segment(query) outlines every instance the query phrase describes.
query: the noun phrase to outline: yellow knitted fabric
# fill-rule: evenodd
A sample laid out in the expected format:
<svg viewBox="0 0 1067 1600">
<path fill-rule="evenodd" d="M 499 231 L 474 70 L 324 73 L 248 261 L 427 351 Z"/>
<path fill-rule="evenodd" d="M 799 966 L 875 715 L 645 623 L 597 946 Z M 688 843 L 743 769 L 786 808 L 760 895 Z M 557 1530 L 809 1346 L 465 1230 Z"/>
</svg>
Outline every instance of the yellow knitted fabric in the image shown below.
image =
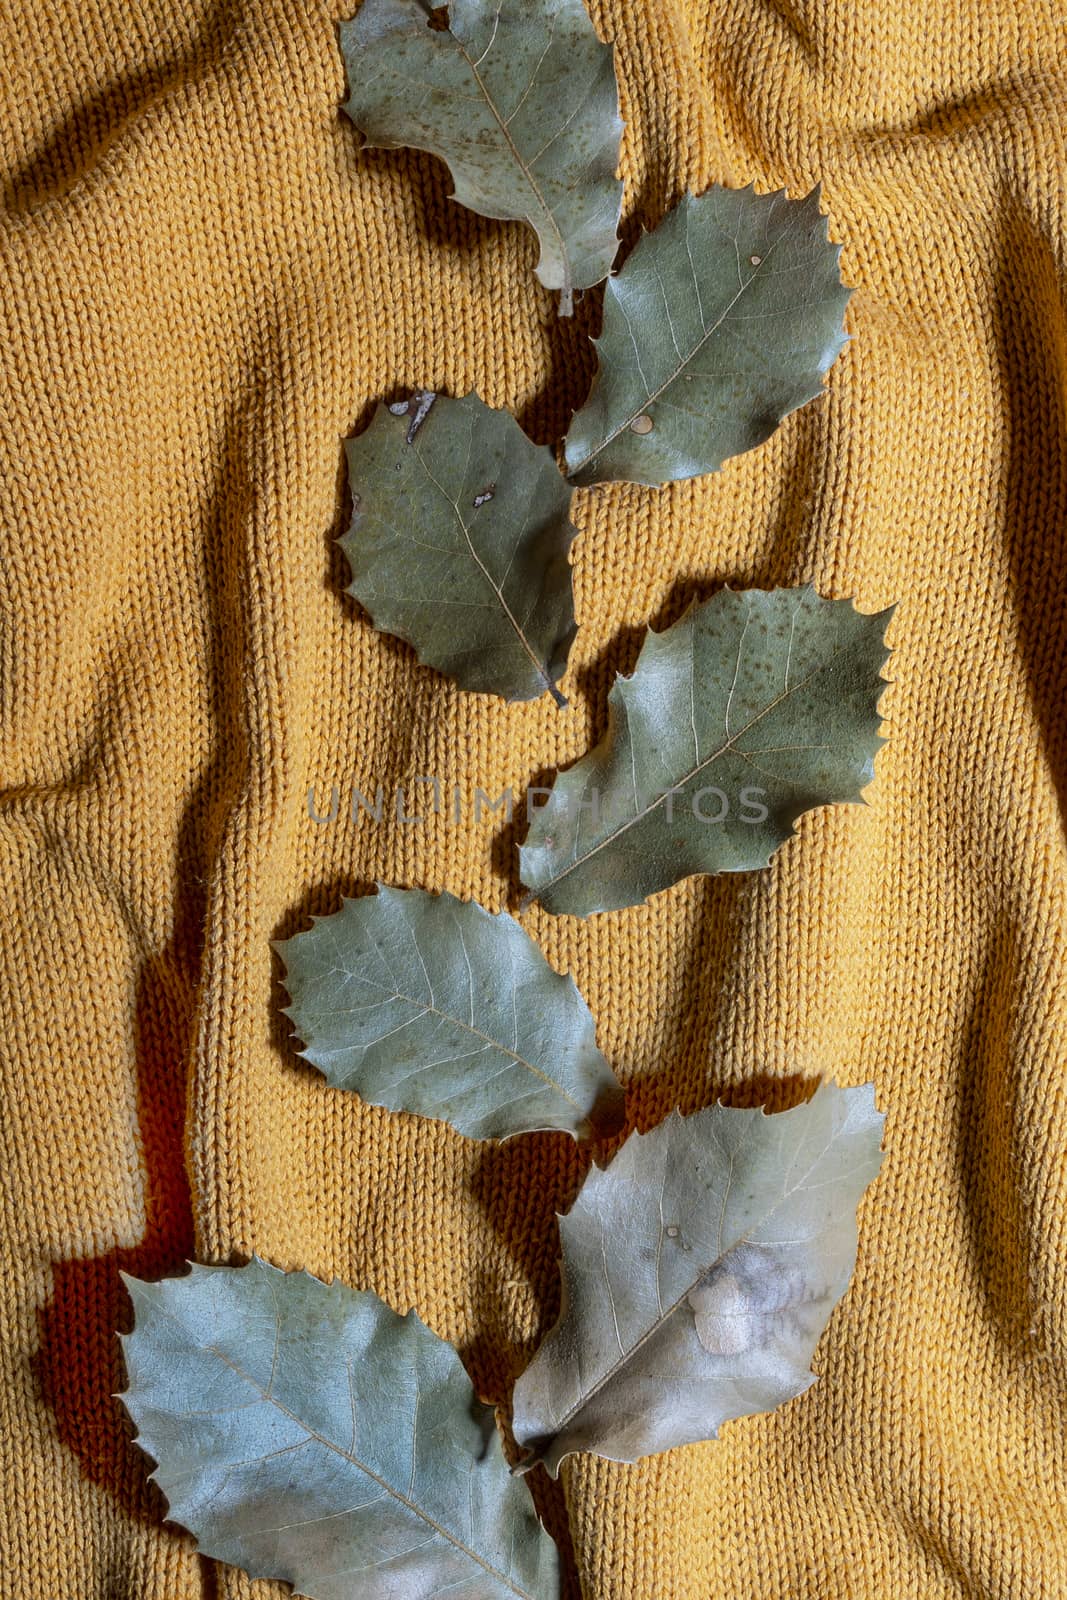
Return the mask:
<svg viewBox="0 0 1067 1600">
<path fill-rule="evenodd" d="M 637 910 L 579 921 L 533 911 L 525 921 L 556 967 L 574 972 L 642 1128 L 677 1105 L 791 1103 L 820 1075 L 875 1083 L 887 1115 L 885 1167 L 862 1208 L 858 1272 L 817 1351 L 818 1385 L 775 1414 L 728 1424 L 720 1440 L 624 1467 L 577 1457 L 539 1504 L 574 1556 L 566 1593 L 592 1600 L 1061 1600 L 1067 1592 L 1067 868 L 1060 814 L 1067 779 L 1065 170 L 1067 28 L 1061 0 L 597 0 L 595 22 L 616 44 L 623 105 L 626 240 L 655 224 L 687 185 L 822 186 L 852 297 L 849 344 L 820 399 L 719 475 L 659 490 L 619 486 L 578 495 L 572 711 L 464 695 L 366 624 L 333 539 L 348 520 L 341 445 L 381 398 L 420 384 L 510 407 L 540 442 L 558 438 L 590 379 L 596 294 L 566 323 L 533 277 L 534 237 L 458 209 L 444 168 L 421 154 L 367 152 L 345 119 L 335 8 L 307 0 L 1 0 L 0 701 L 0 1074 L 2 1239 L 0 1591 L 7 1600 L 224 1600 L 253 1592 L 245 1577 L 203 1561 L 163 1514 L 113 1392 L 123 1383 L 115 1330 L 129 1318 L 118 1269 L 144 1276 L 249 1253 L 374 1290 L 457 1343 L 483 1395 L 501 1400 L 558 1308 L 554 1212 L 572 1201 L 586 1157 L 560 1136 L 485 1147 L 331 1090 L 292 1054 L 271 944 L 378 880 L 514 906 L 516 823 L 471 809 L 477 785 L 494 798 L 576 758 L 602 730 L 612 675 L 631 668 L 642 633 L 721 585 L 814 584 L 871 612 L 897 600 L 885 747 L 867 805 L 810 813 L 766 873 L 689 881 Z M 405 826 L 391 806 L 397 783 L 424 814 L 433 773 L 463 808 Z M 383 785 L 384 819 L 344 820 L 355 787 L 371 798 Z"/>
</svg>

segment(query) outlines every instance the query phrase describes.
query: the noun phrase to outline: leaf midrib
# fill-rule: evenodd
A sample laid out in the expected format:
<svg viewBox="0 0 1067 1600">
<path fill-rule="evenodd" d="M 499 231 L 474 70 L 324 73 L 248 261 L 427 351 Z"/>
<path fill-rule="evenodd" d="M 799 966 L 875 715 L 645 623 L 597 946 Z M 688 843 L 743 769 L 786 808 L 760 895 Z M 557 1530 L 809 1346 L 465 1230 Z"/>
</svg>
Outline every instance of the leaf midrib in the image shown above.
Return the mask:
<svg viewBox="0 0 1067 1600">
<path fill-rule="evenodd" d="M 567 246 L 555 217 L 545 198 L 531 168 L 521 154 L 511 135 L 510 131 L 464 43 L 450 27 L 447 31 L 466 62 L 516 164 L 526 179 L 557 242 L 564 279 L 559 289 L 562 304 L 568 304 L 573 296 L 573 280 Z M 536 232 L 541 232 L 528 216 L 527 221 Z"/>
<path fill-rule="evenodd" d="M 512 1059 L 517 1064 L 528 1071 L 570 1104 L 583 1120 L 588 1116 L 586 1110 L 568 1093 L 564 1087 L 516 1051 L 457 1016 L 442 1010 L 430 1001 L 407 994 L 396 988 L 390 989 L 382 985 L 374 984 L 388 998 L 402 1001 L 418 1008 L 422 1013 L 429 1013 L 461 1029 Z M 349 965 L 343 964 L 337 969 L 349 976 L 356 976 Z M 364 978 L 363 982 L 370 984 L 372 980 Z"/>
<path fill-rule="evenodd" d="M 458 503 L 431 470 L 417 443 L 413 442 L 412 447 L 424 472 L 446 502 L 450 506 L 470 552 L 472 558 L 497 600 L 520 644 L 536 671 L 540 680 L 553 696 L 557 703 L 565 706 L 566 702 L 549 673 L 547 663 L 542 662 L 530 643 L 507 601 L 500 586 L 496 584 L 476 549 Z"/>
</svg>

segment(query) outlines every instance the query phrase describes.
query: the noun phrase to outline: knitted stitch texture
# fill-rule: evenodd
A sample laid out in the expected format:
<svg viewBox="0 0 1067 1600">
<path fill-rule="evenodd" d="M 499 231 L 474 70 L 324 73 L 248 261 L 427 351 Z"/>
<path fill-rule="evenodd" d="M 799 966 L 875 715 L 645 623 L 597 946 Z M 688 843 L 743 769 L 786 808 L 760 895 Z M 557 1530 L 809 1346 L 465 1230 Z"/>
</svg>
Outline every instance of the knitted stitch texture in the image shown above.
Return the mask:
<svg viewBox="0 0 1067 1600">
<path fill-rule="evenodd" d="M 1067 787 L 1065 157 L 1067 26 L 1057 0 L 593 0 L 596 26 L 615 41 L 624 115 L 627 245 L 692 185 L 822 186 L 849 283 L 851 341 L 819 399 L 718 475 L 658 490 L 616 486 L 576 496 L 578 640 L 564 712 L 463 694 L 367 625 L 334 542 L 348 518 L 341 445 L 382 398 L 422 384 L 511 408 L 539 442 L 560 437 L 592 374 L 597 293 L 566 323 L 534 279 L 534 236 L 459 209 L 442 166 L 418 153 L 365 152 L 345 119 L 336 9 L 308 0 L 0 0 L 2 39 L 0 829 L 0 957 L 2 1594 L 9 1600 L 224 1600 L 253 1592 L 245 1577 L 202 1560 L 163 1514 L 114 1393 L 123 1383 L 116 1329 L 129 1323 L 119 1268 L 146 1276 L 250 1253 L 375 1291 L 457 1343 L 483 1395 L 501 1401 L 558 1308 L 556 1212 L 571 1203 L 588 1157 L 556 1135 L 485 1147 L 331 1090 L 292 1053 L 271 944 L 379 880 L 514 906 L 516 821 L 471 813 L 474 790 L 517 792 L 583 752 L 602 729 L 612 675 L 631 669 L 642 634 L 721 586 L 803 584 L 873 611 L 896 601 L 885 747 L 867 805 L 808 814 L 766 873 L 686 882 L 640 909 L 581 921 L 531 911 L 525 922 L 557 968 L 574 972 L 643 1129 L 677 1105 L 792 1103 L 821 1075 L 875 1083 L 888 1115 L 884 1171 L 862 1207 L 858 1272 L 816 1353 L 817 1386 L 774 1414 L 728 1424 L 720 1440 L 624 1467 L 577 1457 L 539 1501 L 557 1535 L 573 1541 L 571 1600 L 1055 1600 L 1067 1595 L 1067 866 L 1060 812 Z M 442 814 L 404 825 L 392 801 L 429 813 L 429 774 L 444 786 Z M 372 800 L 383 786 L 382 822 L 345 820 L 354 788 Z"/>
</svg>

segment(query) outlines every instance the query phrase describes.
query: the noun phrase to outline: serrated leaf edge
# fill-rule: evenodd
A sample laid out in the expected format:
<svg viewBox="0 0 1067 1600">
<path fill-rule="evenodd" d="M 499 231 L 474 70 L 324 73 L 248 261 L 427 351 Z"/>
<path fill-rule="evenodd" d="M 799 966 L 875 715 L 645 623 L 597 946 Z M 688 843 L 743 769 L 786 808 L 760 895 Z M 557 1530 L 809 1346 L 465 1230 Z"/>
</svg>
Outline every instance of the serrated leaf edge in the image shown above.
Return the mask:
<svg viewBox="0 0 1067 1600">
<path fill-rule="evenodd" d="M 675 1106 L 662 1121 L 643 1133 L 634 1129 L 604 1163 L 594 1161 L 569 1211 L 554 1213 L 558 1225 L 572 1216 L 591 1180 L 608 1176 L 613 1162 L 624 1146 L 639 1146 L 661 1130 L 685 1121 L 711 1109 L 729 1111 L 738 1110 L 758 1113 L 763 1119 L 769 1121 L 776 1117 L 785 1115 L 810 1102 L 823 1088 L 837 1088 L 846 1093 L 868 1090 L 869 1105 L 862 1105 L 862 1110 L 873 1112 L 880 1122 L 879 1155 L 878 1169 L 884 1152 L 885 1113 L 878 1110 L 876 1095 L 877 1087 L 872 1080 L 856 1085 L 840 1085 L 832 1078 L 820 1078 L 811 1094 L 781 1111 L 769 1112 L 765 1103 L 758 1107 L 733 1107 L 724 1102 L 720 1094 L 711 1105 L 685 1115 Z M 634 1345 L 600 1383 L 583 1396 L 581 1404 L 568 1413 L 546 1443 L 558 1438 L 567 1423 L 581 1411 L 591 1395 L 599 1392 L 630 1359 L 639 1346 Z M 525 1447 L 525 1454 L 509 1468 L 513 1475 L 522 1476 L 544 1463 L 544 1452 L 535 1448 Z M 587 1453 L 599 1455 L 596 1451 L 584 1451 L 576 1447 L 563 1452 L 551 1477 L 557 1477 L 560 1465 L 572 1455 Z M 567 1309 L 564 1301 L 549 1333 L 564 1320 Z M 673 1315 L 688 1293 L 692 1292 L 691 1288 L 670 1307 L 667 1315 Z M 714 1270 L 717 1260 L 702 1270 L 701 1277 Z M 719 1438 L 719 1427 L 708 1434 L 710 1442 Z M 818 1381 L 818 1374 L 812 1373 L 809 1388 Z M 604 1454 L 600 1459 L 613 1460 L 618 1459 Z M 865 1193 L 860 1198 L 854 1216 L 858 1213 L 858 1207 L 865 1197 Z M 665 1319 L 661 1317 L 656 1326 L 660 1326 Z M 560 1246 L 562 1254 L 562 1235 L 560 1235 Z M 870 1182 L 877 1176 L 877 1168 Z"/>
<path fill-rule="evenodd" d="M 540 203 L 559 247 L 560 258 L 564 265 L 564 276 L 561 284 L 551 283 L 544 275 L 540 257 L 534 272 L 544 288 L 559 295 L 559 315 L 566 318 L 573 314 L 574 295 L 596 285 L 575 286 L 570 270 L 570 253 L 557 221 L 533 173 L 515 145 L 495 103 L 486 91 L 479 74 L 462 41 L 448 27 L 444 30 L 467 62 L 518 166 Z M 487 216 L 458 194 L 461 181 L 446 158 L 432 145 L 372 138 L 366 135 L 348 106 L 352 97 L 348 83 L 343 108 L 363 139 L 365 149 L 399 150 L 408 148 L 421 150 L 443 162 L 455 187 L 447 198 L 480 216 Z M 612 71 L 616 89 L 612 130 L 620 153 L 625 124 L 619 102 L 615 41 L 602 39 L 583 0 L 583 6 L 597 45 L 610 52 Z M 616 176 L 617 192 L 614 218 L 615 253 L 599 283 L 610 275 L 621 243 L 619 232 L 625 187 Z M 533 232 L 538 241 L 539 257 L 544 255 L 537 228 L 529 216 L 516 220 Z M 342 36 L 347 27 L 354 32 L 359 13 L 341 23 Z M 447 0 L 441 0 L 438 6 L 425 5 L 425 9 L 447 9 Z M 619 162 L 617 158 L 614 171 L 618 174 Z"/>
</svg>

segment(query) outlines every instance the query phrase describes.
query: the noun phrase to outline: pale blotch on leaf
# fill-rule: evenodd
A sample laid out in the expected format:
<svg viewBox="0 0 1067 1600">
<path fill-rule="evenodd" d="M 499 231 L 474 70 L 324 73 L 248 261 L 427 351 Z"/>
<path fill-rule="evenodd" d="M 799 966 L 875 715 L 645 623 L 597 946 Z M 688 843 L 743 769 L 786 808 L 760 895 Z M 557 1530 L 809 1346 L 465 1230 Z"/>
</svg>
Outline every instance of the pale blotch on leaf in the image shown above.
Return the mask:
<svg viewBox="0 0 1067 1600">
<path fill-rule="evenodd" d="M 632 1134 L 605 1169 L 592 1169 L 570 1213 L 560 1220 L 564 1310 L 514 1388 L 513 1433 L 529 1452 L 521 1470 L 541 1461 L 554 1477 L 566 1456 L 584 1450 L 621 1462 L 715 1437 L 723 1422 L 795 1399 L 815 1381 L 809 1366 L 818 1340 L 853 1272 L 857 1245 L 856 1206 L 879 1167 L 883 1118 L 874 1105 L 873 1084 L 850 1089 L 823 1083 L 809 1102 L 775 1115 L 717 1105 L 685 1118 L 675 1113 L 648 1135 Z M 675 1246 L 679 1228 L 663 1217 L 685 1215 L 685 1247 Z"/>
</svg>

